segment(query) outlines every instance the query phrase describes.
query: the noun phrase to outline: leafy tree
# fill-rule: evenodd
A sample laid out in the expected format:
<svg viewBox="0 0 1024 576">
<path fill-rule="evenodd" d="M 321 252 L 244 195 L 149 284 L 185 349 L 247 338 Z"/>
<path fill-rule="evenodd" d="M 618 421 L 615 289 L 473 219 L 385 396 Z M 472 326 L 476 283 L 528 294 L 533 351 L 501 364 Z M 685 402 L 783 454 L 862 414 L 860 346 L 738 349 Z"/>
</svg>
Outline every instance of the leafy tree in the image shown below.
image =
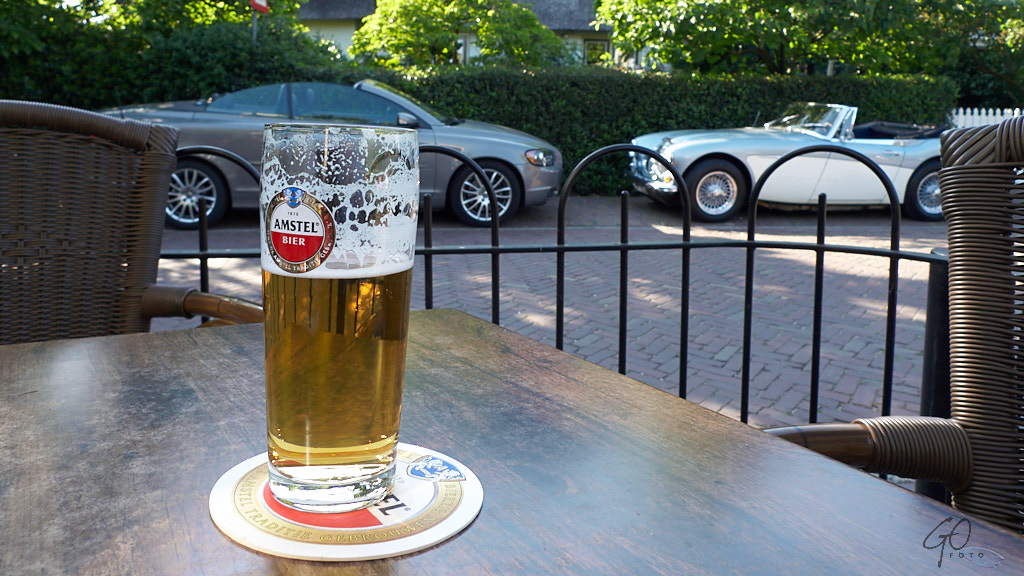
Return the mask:
<svg viewBox="0 0 1024 576">
<path fill-rule="evenodd" d="M 58 0 L 6 0 L 0 8 L 0 59 L 5 62 L 17 58 L 25 58 L 44 51 L 50 40 L 58 33 L 66 34 L 77 29 L 78 23 L 73 17 L 62 10 Z"/>
<path fill-rule="evenodd" d="M 250 21 L 252 12 L 249 0 L 87 0 L 82 3 L 81 10 L 91 12 L 100 17 L 111 27 L 133 28 L 144 34 L 158 33 L 166 36 L 179 26 L 223 22 L 246 23 Z M 290 18 L 293 22 L 303 0 L 271 0 L 271 13 L 260 18 Z"/>
<path fill-rule="evenodd" d="M 407 65 L 430 66 L 457 63 L 459 47 L 459 21 L 449 2 L 441 0 L 378 0 L 376 11 L 363 20 L 363 24 L 353 36 L 353 43 L 349 50 L 350 55 L 364 62 L 391 67 Z"/>
<path fill-rule="evenodd" d="M 80 102 L 79 92 L 86 92 L 84 100 L 102 96 L 103 88 L 88 89 L 79 82 L 82 77 L 111 76 L 110 70 L 117 70 L 114 60 L 121 54 L 133 54 L 141 47 L 124 33 L 110 33 L 92 24 L 76 11 L 64 9 L 60 0 L 4 0 L 0 5 L 0 97 L 72 104 Z"/>
<path fill-rule="evenodd" d="M 69 6 L 62 0 L 1 0 L 0 5 L 0 97 L 44 101 L 87 108 L 95 108 L 141 101 L 199 97 L 256 84 L 299 78 L 327 78 L 342 72 L 339 53 L 311 38 L 296 19 L 299 0 L 271 0 L 271 14 L 260 16 L 258 44 L 253 44 L 250 24 L 252 11 L 247 0 L 85 0 Z"/>
<path fill-rule="evenodd" d="M 480 55 L 474 59 L 479 63 L 501 63 L 530 66 L 559 63 L 566 58 L 567 50 L 563 42 L 539 22 L 533 12 L 509 0 L 378 0 L 376 12 L 365 19 L 361 28 L 355 33 L 349 53 L 358 60 L 394 68 L 411 65 L 425 67 L 460 63 L 461 33 L 476 34 Z"/>
<path fill-rule="evenodd" d="M 477 35 L 477 46 L 481 50 L 477 60 L 482 63 L 502 63 L 536 67 L 548 64 L 563 63 L 568 56 L 566 45 L 552 32 L 541 24 L 531 10 L 509 0 L 492 1 L 477 0 L 467 2 L 469 19 L 472 29 Z"/>
<path fill-rule="evenodd" d="M 828 64 L 847 73 L 902 73 L 946 75 L 957 79 L 968 104 L 972 94 L 989 103 L 1024 99 L 1024 47 L 1021 42 L 1024 3 L 1013 0 L 663 0 L 600 0 L 597 22 L 614 26 L 613 40 L 618 48 L 632 52 L 649 49 L 649 63 L 663 62 L 681 70 L 704 72 L 755 72 L 777 74 L 816 72 Z"/>
<path fill-rule="evenodd" d="M 208 96 L 216 92 L 233 91 L 260 84 L 299 80 L 332 79 L 333 72 L 342 66 L 331 44 L 321 44 L 301 30 L 285 25 L 281 19 L 268 19 L 259 26 L 259 42 L 253 46 L 250 25 L 237 22 L 220 22 L 177 27 L 168 36 L 155 38 L 148 49 L 138 56 L 138 70 L 132 77 L 144 80 L 134 90 L 134 99 L 142 101 L 185 99 Z"/>
<path fill-rule="evenodd" d="M 674 0 L 602 0 L 597 10 L 598 22 L 613 25 L 615 43 L 619 48 L 633 52 L 649 47 L 651 61 L 668 63 L 676 67 L 704 72 L 760 71 L 785 74 L 806 71 L 809 66 L 835 58 L 844 53 L 858 53 L 863 58 L 874 60 L 880 56 L 874 45 L 864 40 L 876 26 L 885 26 L 908 0 L 880 3 L 875 0 L 712 0 L 706 1 Z"/>
<path fill-rule="evenodd" d="M 1024 96 L 1024 46 L 1021 41 L 1024 28 L 1024 3 L 1004 0 L 934 0 L 939 7 L 928 14 L 928 20 L 932 25 L 931 50 L 927 50 L 929 41 L 922 38 L 922 49 L 911 52 L 908 64 L 901 71 L 921 71 L 932 74 L 946 75 L 957 80 L 965 97 L 961 104 L 969 106 L 1020 106 Z"/>
</svg>

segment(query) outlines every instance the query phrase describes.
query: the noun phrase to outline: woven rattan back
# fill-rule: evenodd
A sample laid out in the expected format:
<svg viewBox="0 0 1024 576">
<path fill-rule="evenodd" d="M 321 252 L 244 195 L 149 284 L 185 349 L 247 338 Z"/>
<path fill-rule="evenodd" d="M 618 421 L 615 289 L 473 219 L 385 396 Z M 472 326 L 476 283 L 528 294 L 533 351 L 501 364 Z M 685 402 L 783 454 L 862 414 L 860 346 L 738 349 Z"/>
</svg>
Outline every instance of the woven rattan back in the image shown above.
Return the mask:
<svg viewBox="0 0 1024 576">
<path fill-rule="evenodd" d="M 46 104 L 0 100 L 0 343 L 7 343 L 147 331 L 150 323 L 140 312 L 142 289 L 156 279 L 169 179 L 175 165 L 177 129 L 109 117 L 91 112 Z"/>
<path fill-rule="evenodd" d="M 1024 118 L 1016 118 L 997 125 L 951 131 L 942 136 L 943 168 L 940 173 L 943 210 L 948 225 L 949 267 L 951 402 L 952 418 L 967 431 L 973 455 L 973 477 L 969 489 L 954 496 L 956 507 L 1019 532 L 1024 528 L 1024 241 L 1024 186 L 1021 182 L 1021 172 L 1024 168 Z"/>
</svg>

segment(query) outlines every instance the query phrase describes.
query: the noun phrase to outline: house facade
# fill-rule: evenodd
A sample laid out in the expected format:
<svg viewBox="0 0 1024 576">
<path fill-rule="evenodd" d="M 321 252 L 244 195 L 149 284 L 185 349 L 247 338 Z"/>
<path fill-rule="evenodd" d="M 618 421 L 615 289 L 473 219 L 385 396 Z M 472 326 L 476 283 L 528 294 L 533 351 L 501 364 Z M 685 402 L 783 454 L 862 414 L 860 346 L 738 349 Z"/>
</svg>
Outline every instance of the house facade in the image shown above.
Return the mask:
<svg viewBox="0 0 1024 576">
<path fill-rule="evenodd" d="M 541 23 L 576 49 L 589 64 L 599 62 L 602 54 L 612 53 L 609 27 L 595 28 L 592 23 L 595 17 L 593 0 L 540 0 L 536 2 L 518 1 L 520 5 L 531 9 Z M 315 35 L 331 41 L 344 51 L 352 44 L 352 37 L 364 18 L 376 10 L 376 0 L 309 0 L 300 7 L 300 20 Z M 463 45 L 464 51 L 462 56 L 464 61 L 473 56 L 473 38 L 465 34 Z"/>
</svg>

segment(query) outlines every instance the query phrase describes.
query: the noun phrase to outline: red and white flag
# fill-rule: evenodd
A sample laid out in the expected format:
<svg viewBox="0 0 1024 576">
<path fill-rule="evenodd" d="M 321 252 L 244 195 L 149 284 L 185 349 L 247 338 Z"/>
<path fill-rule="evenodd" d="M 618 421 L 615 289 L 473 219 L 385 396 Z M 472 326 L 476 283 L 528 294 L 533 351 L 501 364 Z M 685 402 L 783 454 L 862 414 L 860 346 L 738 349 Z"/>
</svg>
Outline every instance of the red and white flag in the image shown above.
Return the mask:
<svg viewBox="0 0 1024 576">
<path fill-rule="evenodd" d="M 268 0 L 250 0 L 250 4 L 252 8 L 261 12 L 265 13 L 269 13 Z"/>
</svg>

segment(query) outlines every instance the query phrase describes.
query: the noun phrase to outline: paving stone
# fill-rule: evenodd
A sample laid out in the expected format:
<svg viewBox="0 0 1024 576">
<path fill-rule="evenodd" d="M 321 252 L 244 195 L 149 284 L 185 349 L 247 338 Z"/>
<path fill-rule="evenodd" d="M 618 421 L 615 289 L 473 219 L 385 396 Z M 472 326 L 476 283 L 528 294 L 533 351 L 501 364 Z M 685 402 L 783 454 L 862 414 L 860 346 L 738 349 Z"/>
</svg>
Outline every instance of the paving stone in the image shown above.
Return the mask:
<svg viewBox="0 0 1024 576">
<path fill-rule="evenodd" d="M 806 422 L 809 393 L 813 307 L 814 254 L 810 252 L 760 249 L 756 253 L 751 351 L 751 425 L 766 426 Z M 819 421 L 841 421 L 876 414 L 881 397 L 888 259 L 869 256 L 829 253 L 824 260 Z M 691 251 L 691 270 L 688 279 L 687 398 L 731 417 L 739 418 L 746 251 L 741 248 L 696 248 Z M 627 375 L 673 394 L 678 394 L 682 272 L 680 251 L 643 251 L 630 254 L 628 272 Z M 571 253 L 566 256 L 565 350 L 611 369 L 618 368 L 619 257 L 614 253 Z M 554 254 L 504 254 L 500 259 L 499 310 L 502 325 L 552 346 L 555 341 L 556 271 Z M 903 261 L 900 266 L 893 401 L 893 412 L 915 410 L 919 401 L 928 269 L 925 263 Z M 485 254 L 433 257 L 433 307 L 454 307 L 489 321 L 491 317 L 491 258 Z M 617 198 L 574 197 L 570 209 L 569 244 L 618 241 Z M 877 214 L 830 213 L 828 241 L 837 245 L 888 247 L 888 219 Z M 260 301 L 260 279 L 258 259 L 236 259 L 211 262 L 212 290 Z M 501 233 L 502 245 L 555 244 L 557 237 L 552 226 L 556 210 L 550 205 L 523 210 Z M 631 243 L 676 240 L 653 226 L 678 230 L 679 217 L 642 198 L 631 199 Z M 769 211 L 758 218 L 758 240 L 813 242 L 807 214 Z M 945 245 L 945 224 L 903 221 L 902 249 L 924 253 Z M 490 244 L 489 230 L 471 229 L 437 216 L 434 246 L 473 246 Z M 693 241 L 745 240 L 746 221 L 742 219 L 715 225 L 693 224 Z M 259 233 L 227 227 L 211 230 L 212 247 L 255 248 Z M 198 268 L 193 261 L 161 261 L 160 282 L 197 285 Z M 425 309 L 425 259 L 417 256 L 412 308 Z M 167 230 L 165 248 L 194 248 L 193 233 Z M 153 329 L 175 329 L 196 326 L 197 320 L 157 319 Z"/>
</svg>

